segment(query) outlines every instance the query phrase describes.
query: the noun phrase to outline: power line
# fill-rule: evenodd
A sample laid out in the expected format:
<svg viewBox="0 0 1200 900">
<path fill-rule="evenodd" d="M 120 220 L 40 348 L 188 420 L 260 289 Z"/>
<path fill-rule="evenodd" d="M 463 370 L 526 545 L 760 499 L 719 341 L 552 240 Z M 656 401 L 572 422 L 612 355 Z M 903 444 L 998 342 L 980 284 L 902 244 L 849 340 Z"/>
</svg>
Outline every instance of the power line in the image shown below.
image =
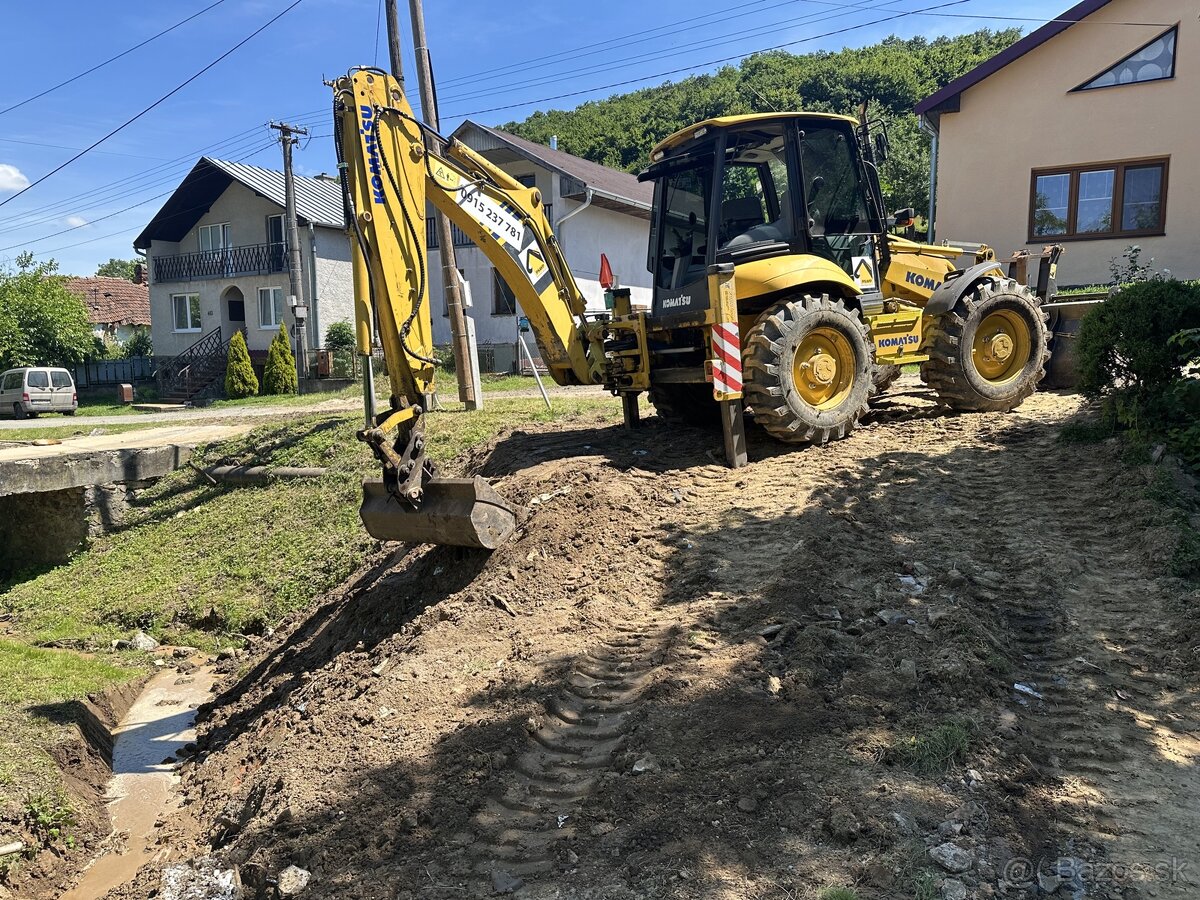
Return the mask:
<svg viewBox="0 0 1200 900">
<path fill-rule="evenodd" d="M 226 0 L 217 0 L 208 6 L 135 45 L 37 94 L 10 106 L 0 111 L 1 116 L 49 94 L 90 74 L 141 48 L 222 4 Z"/>
<path fill-rule="evenodd" d="M 74 151 L 82 148 L 39 142 L 9 138 L 0 138 L 0 142 L 17 144 L 44 148 Z M 122 153 L 114 151 L 105 151 L 101 150 L 96 152 L 102 154 L 136 159 L 156 161 L 164 161 L 166 158 L 137 155 Z"/>
<path fill-rule="evenodd" d="M 153 201 L 172 194 L 178 189 L 176 187 L 169 190 L 144 199 L 120 210 L 68 228 L 30 240 L 4 247 L 0 247 L 0 252 L 26 246 L 66 234 L 84 227 L 88 227 L 130 211 Z M 274 140 L 255 148 L 242 159 L 247 159 L 264 150 L 274 145 Z"/>
<path fill-rule="evenodd" d="M 128 233 L 129 229 L 125 228 L 107 234 L 33 254 L 36 257 L 43 257 L 69 249 L 118 236 Z M 164 221 L 204 208 L 208 204 L 199 204 L 176 212 L 164 217 Z M 250 158 L 258 152 L 265 148 L 260 149 L 246 155 L 234 162 L 241 162 Z M 275 142 L 273 140 L 269 146 L 273 146 Z M 218 173 L 213 172 L 210 176 Z"/>
<path fill-rule="evenodd" d="M 486 113 L 518 108 L 644 82 L 740 59 L 754 54 L 778 50 L 919 14 L 932 10 L 949 8 L 967 3 L 973 0 L 953 0 L 953 2 L 939 4 L 921 9 L 898 13 L 894 15 L 775 45 L 687 66 L 622 81 L 531 100 L 463 113 L 446 114 L 451 117 L 468 117 Z"/>
<path fill-rule="evenodd" d="M 639 53 L 633 56 L 609 60 L 587 69 L 552 73 L 548 77 L 494 89 L 448 97 L 447 102 L 481 98 L 510 92 L 513 88 L 530 87 L 561 81 L 563 77 L 593 74 L 624 64 L 632 64 L 651 59 L 657 60 L 685 55 L 696 51 L 738 42 L 742 38 L 755 36 L 775 31 L 785 26 L 794 26 L 800 24 L 826 21 L 843 15 L 847 10 L 878 11 L 880 7 L 860 4 L 827 4 L 838 7 L 836 12 L 810 13 L 804 16 L 751 27 L 740 31 L 726 32 L 716 38 L 700 42 L 687 48 L 665 53 L 661 52 Z"/>
<path fill-rule="evenodd" d="M 295 0 L 291 4 L 263 25 L 160 98 L 71 158 L 35 180 L 25 187 L 0 202 L 2 207 L 64 169 L 101 144 L 148 113 L 204 74 L 269 27 L 301 3 L 304 0 Z"/>
</svg>

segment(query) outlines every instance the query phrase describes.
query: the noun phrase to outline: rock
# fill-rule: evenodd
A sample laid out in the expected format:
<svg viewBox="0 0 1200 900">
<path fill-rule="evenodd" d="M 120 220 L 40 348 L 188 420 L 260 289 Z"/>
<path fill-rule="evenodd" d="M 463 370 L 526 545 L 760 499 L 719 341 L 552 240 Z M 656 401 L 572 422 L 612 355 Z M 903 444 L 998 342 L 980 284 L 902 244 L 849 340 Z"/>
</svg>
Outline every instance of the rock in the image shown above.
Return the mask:
<svg viewBox="0 0 1200 900">
<path fill-rule="evenodd" d="M 905 623 L 910 620 L 908 614 L 900 610 L 890 609 L 884 609 L 876 612 L 876 617 L 880 619 L 884 624 L 888 626 Z"/>
<path fill-rule="evenodd" d="M 737 803 L 737 806 L 740 811 L 747 813 L 752 813 L 758 810 L 758 803 L 756 799 L 747 796 L 739 799 Z"/>
<path fill-rule="evenodd" d="M 939 836 L 946 838 L 956 837 L 961 834 L 963 827 L 962 823 L 950 820 L 942 822 L 937 828 Z"/>
<path fill-rule="evenodd" d="M 942 868 L 954 874 L 964 873 L 972 867 L 975 861 L 974 854 L 951 842 L 946 842 L 928 850 L 930 858 Z"/>
<path fill-rule="evenodd" d="M 615 830 L 615 826 L 611 823 L 607 822 L 602 822 L 593 826 L 590 830 L 590 834 L 595 837 L 601 837 L 606 835 Z"/>
<path fill-rule="evenodd" d="M 839 609 L 833 606 L 815 606 L 814 613 L 820 618 L 832 621 L 842 621 L 842 616 Z"/>
<path fill-rule="evenodd" d="M 492 872 L 492 880 L 493 892 L 496 894 L 509 894 L 513 893 L 522 887 L 524 883 L 522 879 L 500 870 L 496 870 Z"/>
<path fill-rule="evenodd" d="M 131 638 L 129 642 L 132 649 L 146 652 L 151 651 L 159 647 L 159 642 L 144 632 L 139 630 Z"/>
<path fill-rule="evenodd" d="M 291 864 L 279 874 L 277 881 L 277 889 L 281 897 L 290 897 L 299 895 L 306 889 L 311 878 L 311 872 Z"/>
<path fill-rule="evenodd" d="M 160 882 L 160 888 L 157 896 L 158 900 L 241 900 L 243 893 L 240 877 L 235 869 L 223 869 L 214 857 L 204 857 L 184 863 L 169 866 L 162 871 Z"/>
<path fill-rule="evenodd" d="M 780 694 L 782 690 L 782 681 L 776 676 L 768 676 L 766 687 L 768 693 L 774 696 L 776 696 Z"/>
<path fill-rule="evenodd" d="M 829 830 L 833 837 L 845 841 L 850 841 L 855 839 L 861 831 L 861 824 L 853 812 L 844 806 L 838 805 L 833 808 L 830 813 L 828 823 Z"/>
<path fill-rule="evenodd" d="M 1150 454 L 1151 462 L 1154 464 L 1158 464 L 1162 459 L 1166 451 L 1166 447 L 1162 444 L 1158 444 L 1153 447 Z"/>
<path fill-rule="evenodd" d="M 770 640 L 782 631 L 785 626 L 782 624 L 772 624 L 759 630 L 758 635 L 768 640 Z"/>
<path fill-rule="evenodd" d="M 649 757 L 643 757 L 634 762 L 631 769 L 632 774 L 636 776 L 657 770 L 657 764 Z"/>
<path fill-rule="evenodd" d="M 224 647 L 219 650 L 217 654 L 217 659 L 220 661 L 235 659 L 237 655 L 236 649 L 231 647 Z"/>
<path fill-rule="evenodd" d="M 966 900 L 967 896 L 967 889 L 963 882 L 953 879 L 947 879 L 942 882 L 941 893 L 943 900 Z"/>
<path fill-rule="evenodd" d="M 915 681 L 917 678 L 917 671 L 916 662 L 911 659 L 901 659 L 898 669 L 899 675 L 906 680 Z"/>
</svg>

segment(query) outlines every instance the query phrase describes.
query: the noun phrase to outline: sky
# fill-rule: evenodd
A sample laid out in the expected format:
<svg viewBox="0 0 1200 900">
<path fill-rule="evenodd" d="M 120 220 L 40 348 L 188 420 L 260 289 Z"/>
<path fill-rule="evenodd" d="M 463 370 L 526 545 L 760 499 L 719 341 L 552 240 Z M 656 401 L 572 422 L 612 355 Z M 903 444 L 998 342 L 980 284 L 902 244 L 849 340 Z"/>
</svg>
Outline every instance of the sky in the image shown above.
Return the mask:
<svg viewBox="0 0 1200 900">
<path fill-rule="evenodd" d="M 89 275 L 108 258 L 133 258 L 132 241 L 200 157 L 206 155 L 280 169 L 282 152 L 267 124 L 272 120 L 307 126 L 311 134 L 294 157 L 299 174 L 334 172 L 330 90 L 322 83 L 357 65 L 388 65 L 381 0 L 165 0 L 155 4 L 131 4 L 114 0 L 60 0 L 56 3 L 5 3 L 0 75 L 0 266 L 7 268 L 22 250 L 57 262 L 62 273 Z M 867 45 L 894 33 L 900 37 L 954 35 L 985 27 L 1031 30 L 1071 4 L 1029 0 L 744 0 L 735 5 L 715 0 L 609 0 L 601 4 L 529 0 L 513 5 L 493 0 L 428 1 L 425 14 L 444 134 L 468 118 L 498 126 L 542 109 L 571 108 L 583 102 L 716 69 L 751 53 L 784 45 L 793 53 Z M 230 55 L 77 160 L 53 172 L 82 150 L 148 108 L 284 11 L 283 15 Z M 418 107 L 407 3 L 401 0 L 401 35 L 410 100 Z M 130 52 L 86 75 L 87 70 L 124 51 Z"/>
</svg>

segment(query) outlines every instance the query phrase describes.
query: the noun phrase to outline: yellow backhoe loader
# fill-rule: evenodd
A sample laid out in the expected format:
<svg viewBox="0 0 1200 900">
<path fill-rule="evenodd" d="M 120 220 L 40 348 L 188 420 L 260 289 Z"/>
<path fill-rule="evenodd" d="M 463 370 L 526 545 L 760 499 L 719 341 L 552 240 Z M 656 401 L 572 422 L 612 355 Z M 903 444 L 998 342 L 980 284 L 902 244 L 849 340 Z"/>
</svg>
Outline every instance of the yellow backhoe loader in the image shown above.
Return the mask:
<svg viewBox="0 0 1200 900">
<path fill-rule="evenodd" d="M 786 442 L 821 443 L 849 435 L 872 399 L 908 363 L 919 363 L 925 383 L 952 409 L 975 411 L 1012 409 L 1034 392 L 1047 364 L 1049 334 L 1041 304 L 1052 292 L 1058 246 L 1042 253 L 1036 293 L 1025 285 L 1023 257 L 1004 268 L 987 245 L 934 246 L 896 237 L 890 229 L 911 219 L 911 210 L 887 216 L 875 166 L 887 151 L 886 132 L 873 133 L 862 117 L 795 112 L 710 119 L 672 135 L 655 147 L 642 179 L 654 182 L 654 198 L 647 265 L 653 277 L 652 307 L 634 307 L 628 291 L 611 291 L 609 310 L 590 312 L 552 232 L 541 196 L 460 142 L 442 138 L 415 119 L 400 83 L 381 70 L 363 67 L 334 82 L 335 140 L 353 258 L 358 352 L 367 356 L 377 335 L 394 389 L 388 410 L 370 418 L 361 434 L 383 466 L 383 477 L 365 482 L 362 521 L 375 538 L 494 548 L 514 530 L 520 513 L 480 479 L 441 479 L 426 454 L 424 424 L 435 373 L 424 220 L 428 200 L 481 249 L 515 293 L 552 378 L 560 385 L 600 384 L 622 399 L 627 424 L 636 423 L 639 394 L 647 391 L 660 416 L 672 421 L 721 424 L 731 466 L 745 463 L 745 415 L 772 437 Z M 963 255 L 975 257 L 965 269 L 954 264 Z"/>
</svg>

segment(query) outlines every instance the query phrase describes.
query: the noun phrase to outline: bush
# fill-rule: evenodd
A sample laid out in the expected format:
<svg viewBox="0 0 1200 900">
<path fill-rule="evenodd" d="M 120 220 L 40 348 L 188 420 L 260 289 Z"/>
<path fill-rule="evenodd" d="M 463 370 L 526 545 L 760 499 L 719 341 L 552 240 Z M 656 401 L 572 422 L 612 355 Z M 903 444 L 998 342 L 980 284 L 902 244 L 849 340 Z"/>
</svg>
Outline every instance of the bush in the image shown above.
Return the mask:
<svg viewBox="0 0 1200 900">
<path fill-rule="evenodd" d="M 281 324 L 279 332 L 272 341 L 269 349 L 262 386 L 262 393 L 272 395 L 295 394 L 298 390 L 298 380 L 295 360 L 285 326 Z"/>
<path fill-rule="evenodd" d="M 349 322 L 339 321 L 331 324 L 326 330 L 325 348 L 333 351 L 354 351 L 356 347 L 356 338 L 354 328 Z"/>
<path fill-rule="evenodd" d="M 151 334 L 148 328 L 141 328 L 122 346 L 124 358 L 143 357 L 153 356 L 153 348 Z"/>
<path fill-rule="evenodd" d="M 253 370 L 245 339 L 241 331 L 236 331 L 230 342 L 225 380 L 225 393 L 231 399 L 241 399 L 257 395 L 259 388 L 258 380 Z"/>
<path fill-rule="evenodd" d="M 1157 280 L 1134 284 L 1122 289 L 1092 311 L 1082 321 L 1077 345 L 1080 386 L 1085 395 L 1096 397 L 1120 391 L 1131 392 L 1135 401 L 1143 401 L 1181 376 L 1191 351 L 1185 341 L 1171 341 L 1172 337 L 1183 330 L 1200 327 L 1200 287 L 1173 280 Z"/>
</svg>

